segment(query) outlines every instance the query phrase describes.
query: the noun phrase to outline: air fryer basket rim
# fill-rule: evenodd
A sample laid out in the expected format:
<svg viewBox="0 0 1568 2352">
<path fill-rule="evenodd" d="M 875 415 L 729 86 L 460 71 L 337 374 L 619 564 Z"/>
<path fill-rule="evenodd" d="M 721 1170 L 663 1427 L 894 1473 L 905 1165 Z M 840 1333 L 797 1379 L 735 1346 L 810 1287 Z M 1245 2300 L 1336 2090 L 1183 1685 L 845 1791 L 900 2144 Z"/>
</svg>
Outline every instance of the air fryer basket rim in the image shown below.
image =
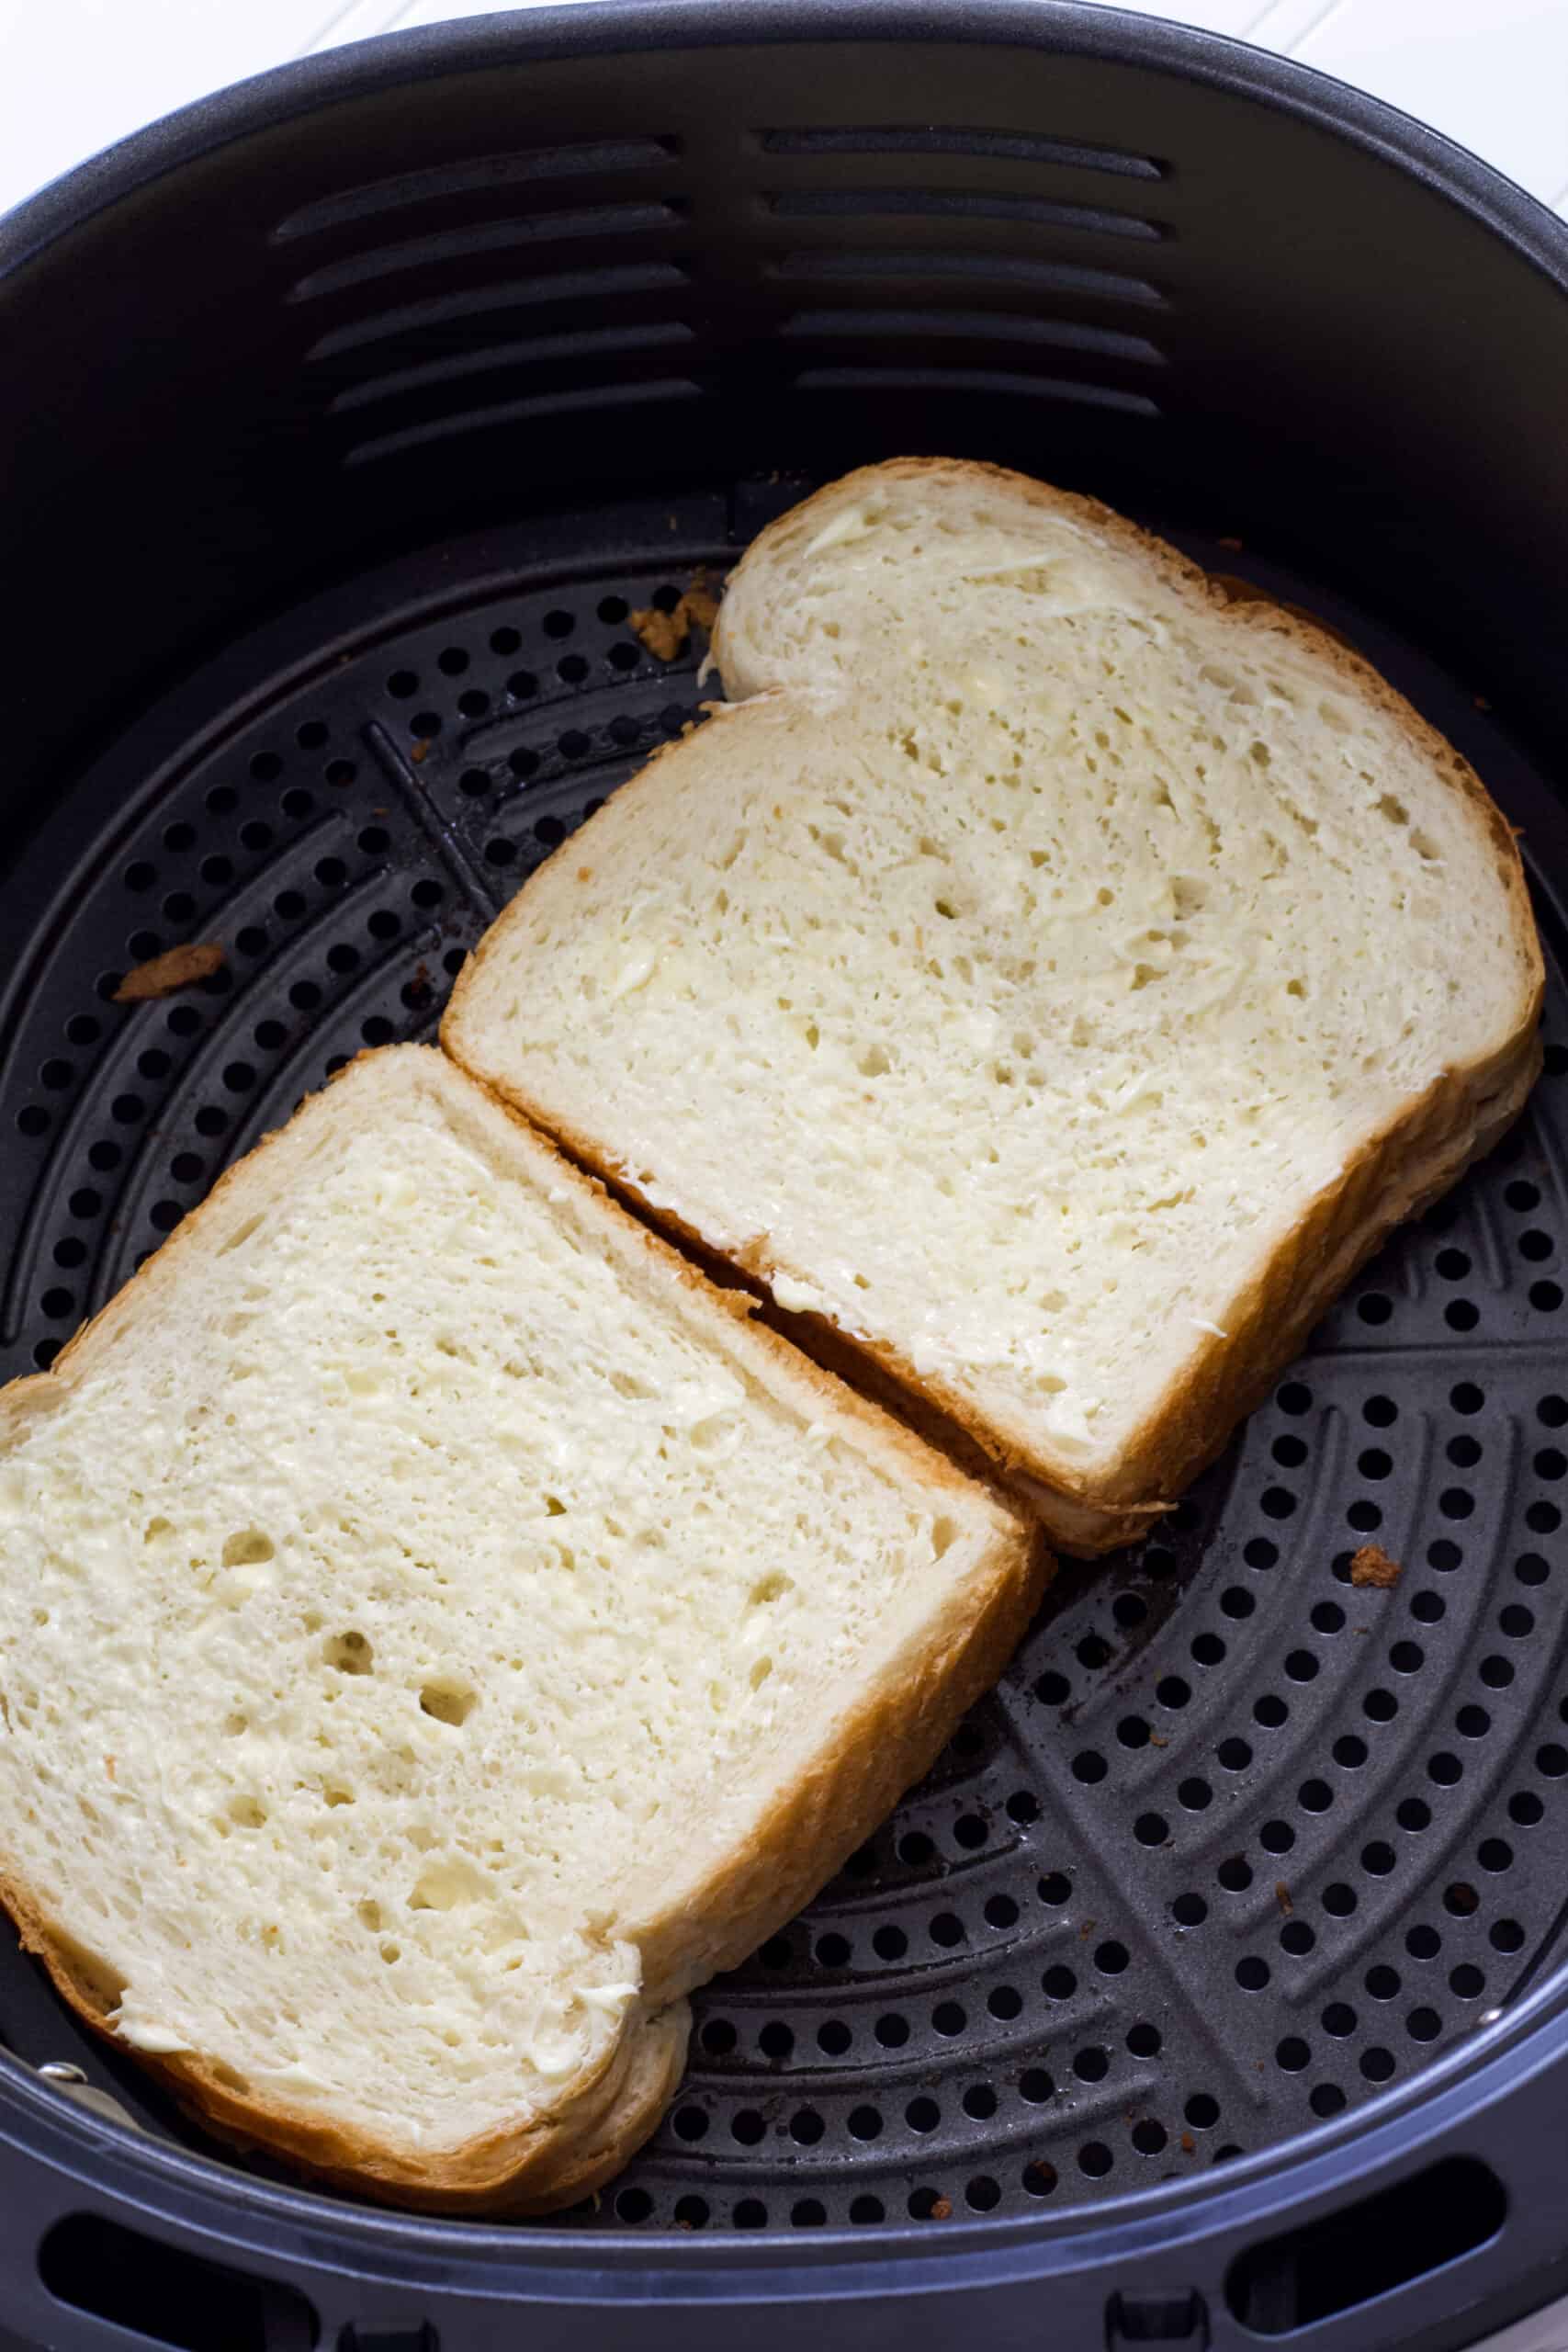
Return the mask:
<svg viewBox="0 0 1568 2352">
<path fill-rule="evenodd" d="M 136 188 L 247 134 L 351 96 L 364 96 L 436 74 L 457 74 L 513 60 L 521 50 L 535 60 L 703 46 L 756 47 L 798 41 L 1017 45 L 1149 66 L 1282 110 L 1394 163 L 1444 198 L 1459 205 L 1568 288 L 1568 231 L 1546 205 L 1457 141 L 1393 105 L 1319 70 L 1229 36 L 1085 0 L 593 0 L 455 19 L 343 45 L 254 74 L 174 111 L 73 167 L 0 218 L 0 276 L 16 268 Z"/>
<path fill-rule="evenodd" d="M 1404 170 L 1439 198 L 1460 207 L 1568 292 L 1568 230 L 1531 197 L 1438 132 L 1328 77 L 1227 38 L 1070 0 L 604 0 L 592 7 L 551 7 L 434 26 L 328 52 L 269 72 L 179 111 L 79 167 L 0 220 L 0 275 L 35 264 L 85 220 L 199 156 L 286 119 L 411 81 L 533 59 L 706 45 L 756 46 L 791 41 L 952 42 L 1055 49 L 1200 81 L 1306 121 Z M 615 2296 L 618 2274 L 668 2268 L 680 2295 L 733 2295 L 818 2297 L 832 2293 L 917 2291 L 934 2280 L 931 2233 L 916 2222 L 750 2246 L 743 2238 L 694 2242 L 641 2232 L 584 2239 L 560 2229 L 460 2224 L 330 2201 L 307 2189 L 281 2187 L 104 2120 L 62 2099 L 17 2061 L 0 2056 L 0 2145 L 165 2226 L 159 2189 L 180 2192 L 179 2231 L 189 2243 L 365 2267 L 407 2265 L 400 2275 L 454 2283 L 454 2262 L 478 2286 L 588 2302 Z M 1545 2086 L 1568 2058 L 1568 1991 L 1560 1976 L 1545 1982 L 1513 2012 L 1369 2105 L 1212 2174 L 1131 2193 L 1097 2208 L 1002 2221 L 953 2221 L 941 2235 L 942 2280 L 1064 2276 L 1090 2265 L 1110 2273 L 1158 2243 L 1184 2246 L 1245 2227 L 1249 2238 L 1287 2208 L 1294 2217 L 1455 2149 L 1504 2144 L 1503 2109 Z"/>
</svg>

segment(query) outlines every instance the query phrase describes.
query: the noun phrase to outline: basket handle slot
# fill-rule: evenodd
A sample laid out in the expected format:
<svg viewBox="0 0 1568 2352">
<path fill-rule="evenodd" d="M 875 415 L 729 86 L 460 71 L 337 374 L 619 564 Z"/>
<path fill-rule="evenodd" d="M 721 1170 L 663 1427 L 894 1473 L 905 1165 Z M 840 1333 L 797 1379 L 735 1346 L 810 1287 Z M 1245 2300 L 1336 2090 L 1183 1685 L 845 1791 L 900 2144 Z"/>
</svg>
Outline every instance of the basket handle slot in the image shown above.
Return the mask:
<svg viewBox="0 0 1568 2352">
<path fill-rule="evenodd" d="M 1232 2316 L 1259 2335 L 1279 2336 L 1323 2322 L 1399 2290 L 1475 2252 L 1498 2236 L 1507 2214 L 1507 2198 L 1502 2183 L 1487 2165 L 1473 2157 L 1451 2156 L 1359 2202 L 1345 2206 L 1247 2249 L 1231 2264 L 1224 2292 Z"/>
<path fill-rule="evenodd" d="M 109 2324 L 117 2341 L 173 2347 L 175 2352 L 312 2352 L 320 2334 L 317 2314 L 306 2298 L 292 2288 L 185 2251 L 93 2213 L 78 2212 L 53 2224 L 40 2245 L 38 2261 L 39 2280 L 57 2302 Z"/>
</svg>

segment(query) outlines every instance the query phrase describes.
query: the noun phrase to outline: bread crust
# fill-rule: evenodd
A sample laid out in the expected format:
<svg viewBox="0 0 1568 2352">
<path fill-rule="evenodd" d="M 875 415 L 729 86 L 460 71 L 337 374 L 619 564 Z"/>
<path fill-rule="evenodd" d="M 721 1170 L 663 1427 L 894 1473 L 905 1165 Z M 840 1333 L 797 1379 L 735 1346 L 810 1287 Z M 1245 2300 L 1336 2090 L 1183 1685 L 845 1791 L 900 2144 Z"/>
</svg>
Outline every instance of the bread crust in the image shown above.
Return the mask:
<svg viewBox="0 0 1568 2352">
<path fill-rule="evenodd" d="M 617 1930 L 643 1949 L 643 1989 L 592 2071 L 579 2075 L 557 2106 L 446 2151 L 424 2153 L 335 2122 L 314 2108 L 235 2086 L 206 2053 L 135 2054 L 186 2109 L 225 2142 L 281 2156 L 327 2186 L 432 2213 L 536 2215 L 572 2202 L 615 2176 L 658 2124 L 682 2073 L 691 2018 L 684 1993 L 748 1953 L 814 1894 L 929 1766 L 969 1705 L 998 1674 L 1035 1609 L 1051 1566 L 1037 1531 L 998 1498 L 987 1496 L 901 1424 L 830 1377 L 777 1333 L 750 1320 L 751 1299 L 719 1286 L 620 1207 L 602 1182 L 574 1165 L 547 1135 L 431 1047 L 390 1046 L 365 1052 L 218 1182 L 206 1201 L 67 1346 L 51 1370 L 15 1383 L 3 1394 L 0 1439 L 90 1369 L 96 1353 L 184 1275 L 186 1261 L 237 1184 L 249 1191 L 278 1136 L 330 1116 L 336 1089 L 412 1057 L 457 1121 L 478 1130 L 495 1120 L 584 1205 L 609 1220 L 604 1247 L 663 1283 L 673 1276 L 684 1299 L 718 1322 L 712 1334 L 743 1373 L 799 1402 L 804 1388 L 818 1416 L 888 1473 L 951 1499 L 972 1528 L 978 1513 L 987 1542 L 955 1619 L 921 1629 L 827 1736 L 798 1783 L 781 1789 L 755 1841 L 671 1896 L 667 1864 L 645 1916 L 623 1918 Z M 111 2021 L 120 1993 L 16 1873 L 0 1865 L 0 1898 L 68 2005 L 94 2032 L 124 2052 Z"/>
<path fill-rule="evenodd" d="M 863 468 L 829 484 L 765 527 L 747 553 L 750 563 L 818 508 L 835 507 L 894 481 L 995 482 L 1010 496 L 1083 525 L 1155 569 L 1169 587 L 1246 636 L 1274 635 L 1309 651 L 1355 693 L 1391 718 L 1419 752 L 1445 772 L 1481 818 L 1509 909 L 1509 939 L 1521 968 L 1520 1013 L 1513 1032 L 1491 1057 L 1444 1070 L 1425 1091 L 1410 1097 L 1306 1208 L 1267 1267 L 1226 1312 L 1227 1339 L 1209 1338 L 1105 1472 L 1086 1472 L 1019 1429 L 987 1420 L 941 1375 L 919 1374 L 892 1341 L 848 1333 L 815 1316 L 775 1310 L 778 1324 L 888 1399 L 897 1398 L 927 1436 L 973 1468 L 982 1459 L 1037 1516 L 1055 1546 L 1089 1557 L 1134 1543 L 1223 1449 L 1237 1421 L 1259 1401 L 1334 1299 L 1396 1226 L 1429 1204 L 1496 1141 L 1517 1114 L 1541 1067 L 1539 1023 L 1545 972 L 1516 839 L 1473 769 L 1360 654 L 1309 616 L 1258 594 L 1244 596 L 1155 536 L 1097 501 L 980 461 L 905 457 Z M 649 1203 L 605 1146 L 509 1080 L 504 1091 L 532 1120 L 555 1133 L 578 1159 L 611 1181 L 655 1221 L 701 1250 L 712 1247 L 660 1204 Z M 441 1032 L 448 1051 L 464 1063 L 466 1011 L 507 918 L 500 918 L 459 978 Z M 572 838 L 573 859 L 592 852 L 593 822 Z M 725 668 L 725 608 L 712 635 L 715 658 Z M 736 706 L 739 710 L 781 690 L 765 686 Z M 617 797 L 646 786 L 652 760 Z M 810 1267 L 776 1267 L 809 1282 Z M 681 757 L 679 741 L 654 756 Z"/>
</svg>

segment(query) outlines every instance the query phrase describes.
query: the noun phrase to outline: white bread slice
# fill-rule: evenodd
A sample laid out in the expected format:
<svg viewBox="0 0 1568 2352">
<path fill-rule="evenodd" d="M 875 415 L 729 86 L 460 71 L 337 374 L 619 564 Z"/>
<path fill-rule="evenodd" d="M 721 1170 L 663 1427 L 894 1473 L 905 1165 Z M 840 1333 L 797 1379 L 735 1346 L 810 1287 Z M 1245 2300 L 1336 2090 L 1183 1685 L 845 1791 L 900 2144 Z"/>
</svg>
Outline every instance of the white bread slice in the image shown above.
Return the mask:
<svg viewBox="0 0 1568 2352">
<path fill-rule="evenodd" d="M 1361 659 L 1274 605 L 1237 601 L 1172 550 L 1095 503 L 978 464 L 903 459 L 823 490 L 761 534 L 729 582 L 715 642 L 732 707 L 660 756 L 531 879 L 464 973 L 443 1031 L 447 1048 L 676 1228 L 762 1279 L 782 1308 L 817 1317 L 919 1400 L 960 1424 L 1022 1484 L 1064 1546 L 1093 1552 L 1130 1540 L 1218 1448 L 1385 1231 L 1440 1192 L 1517 1113 L 1539 1067 L 1540 953 L 1514 841 L 1472 771 Z"/>
<path fill-rule="evenodd" d="M 1010 1511 L 761 1329 L 438 1053 L 409 1046 L 365 1057 L 237 1168 L 48 1373 L 0 1395 L 0 1862 L 6 1900 L 67 1997 L 216 2125 L 361 2191 L 434 2209 L 538 2210 L 573 2198 L 613 2173 L 657 2120 L 684 2059 L 688 1989 L 743 1956 L 817 1888 L 920 1771 L 1010 1653 L 1037 1599 L 1044 1563 Z"/>
</svg>

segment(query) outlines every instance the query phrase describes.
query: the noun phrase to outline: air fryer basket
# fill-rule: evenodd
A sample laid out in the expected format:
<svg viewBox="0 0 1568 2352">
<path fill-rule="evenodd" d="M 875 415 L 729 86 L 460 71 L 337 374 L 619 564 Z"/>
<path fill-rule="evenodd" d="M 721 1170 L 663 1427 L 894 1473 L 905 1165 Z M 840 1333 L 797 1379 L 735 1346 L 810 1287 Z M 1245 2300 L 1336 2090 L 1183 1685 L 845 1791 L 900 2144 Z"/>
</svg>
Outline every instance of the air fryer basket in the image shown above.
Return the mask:
<svg viewBox="0 0 1568 2352">
<path fill-rule="evenodd" d="M 1563 2288 L 1568 2098 L 1561 1905 L 1568 1881 L 1568 1389 L 1564 736 L 1568 736 L 1568 234 L 1474 162 L 1373 103 L 1234 44 L 1093 7 L 806 4 L 545 10 L 390 40 L 288 69 L 176 118 L 80 172 L 0 226 L 7 618 L 1 900 L 9 962 L 0 1023 L 0 1373 L 42 1366 L 245 1148 L 362 1045 L 432 1035 L 453 972 L 527 872 L 699 705 L 694 657 L 652 659 L 626 616 L 712 575 L 812 480 L 906 450 L 987 457 L 1102 492 L 1215 567 L 1314 608 L 1362 647 L 1477 763 L 1523 840 L 1551 968 L 1546 1077 L 1504 1149 L 1364 1275 L 1221 1463 L 1140 1549 L 1063 1576 L 1018 1658 L 930 1778 L 803 1917 L 699 1999 L 689 2076 L 662 2130 L 609 2192 L 547 2228 L 423 2223 L 316 2195 L 211 2144 L 71 2021 L 7 1933 L 0 1961 L 0 2344 L 412 2347 L 719 2345 L 747 2325 L 824 2346 L 1248 2341 L 1314 2321 L 1337 2342 L 1460 2343 Z M 223 970 L 164 1002 L 116 1004 L 127 967 L 189 938 L 222 941 Z M 1404 1565 L 1394 1590 L 1353 1586 L 1350 1553 L 1373 1538 Z"/>
</svg>

